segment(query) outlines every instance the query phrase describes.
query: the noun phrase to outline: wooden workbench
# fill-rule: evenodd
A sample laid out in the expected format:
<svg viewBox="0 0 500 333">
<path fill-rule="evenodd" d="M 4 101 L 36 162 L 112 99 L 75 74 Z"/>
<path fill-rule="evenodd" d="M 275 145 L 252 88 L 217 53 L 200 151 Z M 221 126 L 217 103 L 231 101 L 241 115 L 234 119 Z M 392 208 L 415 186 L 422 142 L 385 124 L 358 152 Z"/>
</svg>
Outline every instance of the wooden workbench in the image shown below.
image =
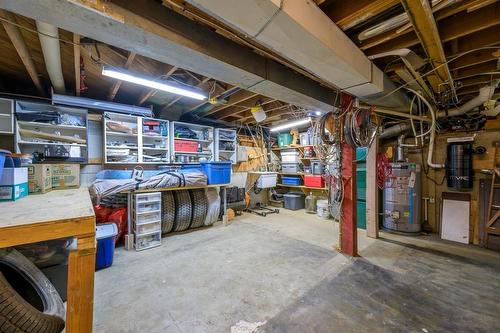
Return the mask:
<svg viewBox="0 0 500 333">
<path fill-rule="evenodd" d="M 87 188 L 79 189 L 55 190 L 41 195 L 31 195 L 14 202 L 0 202 L 0 248 L 67 237 L 75 237 L 77 241 L 77 249 L 70 250 L 68 268 L 66 327 L 66 333 L 83 333 L 92 332 L 95 259 L 96 244 L 95 235 L 95 216 Z"/>
</svg>

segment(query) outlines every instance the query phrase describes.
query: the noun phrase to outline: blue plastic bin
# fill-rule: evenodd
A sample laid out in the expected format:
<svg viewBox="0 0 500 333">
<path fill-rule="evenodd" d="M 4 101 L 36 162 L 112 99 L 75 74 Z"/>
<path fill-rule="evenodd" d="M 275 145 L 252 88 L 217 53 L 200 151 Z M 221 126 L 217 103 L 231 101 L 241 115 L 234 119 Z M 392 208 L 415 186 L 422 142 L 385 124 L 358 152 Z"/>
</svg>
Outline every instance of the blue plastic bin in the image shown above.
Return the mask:
<svg viewBox="0 0 500 333">
<path fill-rule="evenodd" d="M 3 171 L 5 160 L 7 154 L 10 154 L 10 151 L 6 150 L 0 149 L 0 181 L 3 175 Z"/>
<path fill-rule="evenodd" d="M 287 185 L 293 185 L 297 186 L 302 185 L 302 178 L 297 176 L 283 176 L 282 179 L 282 184 Z"/>
<path fill-rule="evenodd" d="M 231 167 L 232 161 L 218 161 L 214 162 L 202 161 L 201 164 L 202 170 L 207 176 L 207 185 L 222 184 L 227 184 L 231 182 Z"/>
<path fill-rule="evenodd" d="M 98 224 L 96 227 L 96 237 L 97 243 L 96 262 L 95 266 L 96 270 L 102 269 L 111 266 L 113 262 L 113 256 L 115 245 L 114 237 L 118 234 L 118 229 L 115 223 L 106 223 L 104 224 Z"/>
</svg>

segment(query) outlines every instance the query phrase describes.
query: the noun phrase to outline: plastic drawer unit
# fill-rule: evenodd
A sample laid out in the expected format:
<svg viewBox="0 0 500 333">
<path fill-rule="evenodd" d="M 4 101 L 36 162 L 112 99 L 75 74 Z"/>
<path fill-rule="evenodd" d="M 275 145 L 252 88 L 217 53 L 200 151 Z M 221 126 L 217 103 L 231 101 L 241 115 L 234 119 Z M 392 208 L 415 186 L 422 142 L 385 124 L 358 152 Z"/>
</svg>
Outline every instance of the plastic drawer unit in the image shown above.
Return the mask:
<svg viewBox="0 0 500 333">
<path fill-rule="evenodd" d="M 161 245 L 161 192 L 155 192 L 151 193 L 146 193 L 134 194 L 132 204 L 132 224 L 135 237 L 134 238 L 134 246 L 137 251 L 146 249 Z"/>
</svg>

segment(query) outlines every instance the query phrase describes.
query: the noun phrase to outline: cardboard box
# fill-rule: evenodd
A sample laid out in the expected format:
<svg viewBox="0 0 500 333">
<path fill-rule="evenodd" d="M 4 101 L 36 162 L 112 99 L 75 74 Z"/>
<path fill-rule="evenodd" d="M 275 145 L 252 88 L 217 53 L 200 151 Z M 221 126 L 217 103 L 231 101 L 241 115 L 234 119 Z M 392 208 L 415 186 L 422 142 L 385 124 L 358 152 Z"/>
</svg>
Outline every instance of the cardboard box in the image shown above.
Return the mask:
<svg viewBox="0 0 500 333">
<path fill-rule="evenodd" d="M 52 169 L 50 164 L 36 164 L 32 165 L 27 165 L 28 173 L 28 178 L 29 194 L 42 194 L 52 190 Z"/>
<path fill-rule="evenodd" d="M 51 164 L 52 170 L 52 189 L 77 188 L 80 186 L 80 164 Z"/>
<path fill-rule="evenodd" d="M 0 201 L 14 201 L 19 199 L 28 195 L 28 183 L 27 168 L 3 168 L 3 175 L 0 181 Z"/>
</svg>

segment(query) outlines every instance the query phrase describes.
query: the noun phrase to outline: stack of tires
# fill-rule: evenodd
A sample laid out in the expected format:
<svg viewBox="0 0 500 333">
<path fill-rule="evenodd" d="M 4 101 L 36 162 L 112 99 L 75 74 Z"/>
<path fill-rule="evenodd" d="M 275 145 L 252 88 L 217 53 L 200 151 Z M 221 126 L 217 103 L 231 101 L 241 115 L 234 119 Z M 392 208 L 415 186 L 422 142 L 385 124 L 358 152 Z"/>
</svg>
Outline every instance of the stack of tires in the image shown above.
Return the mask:
<svg viewBox="0 0 500 333">
<path fill-rule="evenodd" d="M 166 191 L 162 193 L 162 234 L 183 231 L 213 224 L 214 220 L 207 223 L 207 215 L 209 207 L 209 198 L 205 189 L 194 189 L 192 190 Z"/>
</svg>

